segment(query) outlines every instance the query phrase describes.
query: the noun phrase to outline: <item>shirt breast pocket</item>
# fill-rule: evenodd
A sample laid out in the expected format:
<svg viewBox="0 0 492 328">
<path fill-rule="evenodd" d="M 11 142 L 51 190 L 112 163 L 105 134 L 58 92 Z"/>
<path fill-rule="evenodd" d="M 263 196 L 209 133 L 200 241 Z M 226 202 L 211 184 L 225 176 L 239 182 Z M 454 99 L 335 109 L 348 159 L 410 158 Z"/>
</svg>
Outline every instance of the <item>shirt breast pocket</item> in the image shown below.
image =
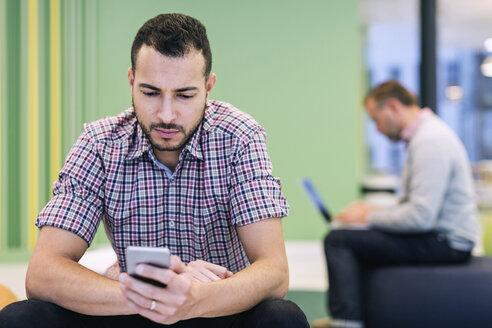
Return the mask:
<svg viewBox="0 0 492 328">
<path fill-rule="evenodd" d="M 111 234 L 117 239 L 122 234 L 127 234 L 131 233 L 132 221 L 138 217 L 137 208 L 136 204 L 133 202 L 125 202 L 127 203 L 114 204 L 110 204 L 106 206 L 106 230 L 110 229 Z"/>
<path fill-rule="evenodd" d="M 199 211 L 195 211 L 194 220 L 195 227 L 199 228 L 201 230 L 206 233 L 212 232 L 218 228 L 228 226 L 230 223 L 229 198 L 225 195 L 217 194 L 210 194 L 204 201 L 197 209 Z"/>
<path fill-rule="evenodd" d="M 105 212 L 107 221 L 110 226 L 115 228 L 124 226 L 129 224 L 132 219 L 138 217 L 138 205 L 132 197 L 122 190 L 118 190 L 118 188 L 107 189 L 106 197 Z"/>
</svg>

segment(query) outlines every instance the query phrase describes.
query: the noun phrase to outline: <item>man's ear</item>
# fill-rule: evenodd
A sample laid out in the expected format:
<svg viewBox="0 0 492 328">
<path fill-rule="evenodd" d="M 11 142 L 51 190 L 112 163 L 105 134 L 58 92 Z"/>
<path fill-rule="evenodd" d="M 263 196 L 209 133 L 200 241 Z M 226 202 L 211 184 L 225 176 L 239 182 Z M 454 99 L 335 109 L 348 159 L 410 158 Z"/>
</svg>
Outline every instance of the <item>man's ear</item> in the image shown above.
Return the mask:
<svg viewBox="0 0 492 328">
<path fill-rule="evenodd" d="M 134 80 L 134 72 L 131 66 L 130 68 L 129 66 L 128 71 L 128 80 L 131 87 L 132 88 L 133 88 Z"/>
<path fill-rule="evenodd" d="M 386 106 L 388 106 L 393 113 L 398 114 L 404 109 L 403 106 L 403 105 L 398 99 L 394 98 L 390 98 L 386 100 Z"/>
<path fill-rule="evenodd" d="M 206 82 L 206 85 L 207 99 L 210 94 L 216 82 L 216 75 L 215 73 L 211 73 L 208 78 Z"/>
</svg>

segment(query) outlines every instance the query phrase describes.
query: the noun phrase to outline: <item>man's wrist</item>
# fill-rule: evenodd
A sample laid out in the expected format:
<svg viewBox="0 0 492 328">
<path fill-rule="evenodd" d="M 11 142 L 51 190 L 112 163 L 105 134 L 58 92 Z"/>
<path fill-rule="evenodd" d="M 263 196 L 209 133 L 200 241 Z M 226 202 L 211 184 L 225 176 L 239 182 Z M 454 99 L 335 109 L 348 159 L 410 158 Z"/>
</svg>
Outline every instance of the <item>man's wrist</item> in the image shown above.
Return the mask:
<svg viewBox="0 0 492 328">
<path fill-rule="evenodd" d="M 214 281 L 212 282 L 193 282 L 190 290 L 191 304 L 192 306 L 189 313 L 189 318 L 206 317 L 213 317 L 218 316 L 215 309 L 211 307 L 215 303 L 213 297 L 214 293 L 211 291 L 219 286 L 216 285 L 222 281 Z"/>
<path fill-rule="evenodd" d="M 200 317 L 205 317 L 206 313 L 204 305 L 204 300 L 207 299 L 203 296 L 204 294 L 204 286 L 210 283 L 198 282 L 192 282 L 190 290 L 190 301 L 191 305 L 189 313 L 188 319 Z"/>
</svg>

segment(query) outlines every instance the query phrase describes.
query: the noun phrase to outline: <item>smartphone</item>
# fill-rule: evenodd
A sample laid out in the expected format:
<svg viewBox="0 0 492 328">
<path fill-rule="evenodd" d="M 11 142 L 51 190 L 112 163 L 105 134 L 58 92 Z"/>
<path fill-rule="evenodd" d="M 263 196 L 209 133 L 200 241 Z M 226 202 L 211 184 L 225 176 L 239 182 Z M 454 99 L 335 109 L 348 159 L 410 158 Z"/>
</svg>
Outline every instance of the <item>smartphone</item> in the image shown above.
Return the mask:
<svg viewBox="0 0 492 328">
<path fill-rule="evenodd" d="M 171 255 L 169 249 L 164 247 L 162 248 L 150 247 L 128 246 L 125 251 L 126 260 L 127 268 L 127 273 L 133 277 L 142 281 L 161 287 L 165 287 L 167 286 L 155 280 L 139 276 L 135 272 L 136 266 L 139 264 L 147 264 L 155 266 L 161 268 L 170 268 L 170 259 Z"/>
</svg>

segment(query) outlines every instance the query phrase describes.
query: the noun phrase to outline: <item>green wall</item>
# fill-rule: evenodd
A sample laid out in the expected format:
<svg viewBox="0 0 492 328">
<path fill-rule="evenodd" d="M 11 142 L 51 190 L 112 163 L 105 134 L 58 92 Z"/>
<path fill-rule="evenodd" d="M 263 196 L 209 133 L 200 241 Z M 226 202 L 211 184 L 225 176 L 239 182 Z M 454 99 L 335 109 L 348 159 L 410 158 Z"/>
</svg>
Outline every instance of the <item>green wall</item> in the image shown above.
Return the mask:
<svg viewBox="0 0 492 328">
<path fill-rule="evenodd" d="M 357 0 L 251 1 L 226 0 L 220 1 L 105 0 L 97 2 L 97 106 L 100 115 L 115 114 L 131 105 L 129 88 L 126 76 L 130 61 L 130 47 L 137 30 L 148 19 L 163 12 L 180 12 L 199 18 L 207 28 L 213 55 L 213 71 L 218 75 L 217 84 L 210 98 L 226 101 L 249 113 L 266 128 L 269 151 L 274 165 L 274 174 L 281 178 L 284 192 L 291 206 L 291 213 L 284 223 L 285 237 L 289 240 L 320 239 L 326 232 L 326 226 L 305 195 L 299 184 L 301 178 L 307 176 L 312 178 L 333 211 L 337 211 L 358 196 L 358 177 L 361 165 L 360 138 L 360 108 L 361 50 Z"/>
<path fill-rule="evenodd" d="M 68 151 L 82 130 L 82 123 L 118 113 L 131 106 L 129 85 L 126 78 L 131 44 L 138 29 L 147 19 L 164 12 L 181 12 L 198 18 L 206 25 L 213 52 L 213 70 L 219 77 L 211 98 L 229 102 L 256 118 L 267 130 L 269 151 L 274 165 L 274 174 L 281 178 L 284 192 L 291 206 L 291 214 L 283 221 L 286 240 L 319 240 L 326 232 L 326 226 L 300 187 L 299 180 L 306 176 L 311 177 L 334 212 L 357 197 L 359 174 L 362 170 L 360 119 L 361 45 L 358 18 L 358 0 L 309 0 L 305 1 L 171 0 L 0 0 L 0 259 L 27 259 L 36 237 L 35 216 L 28 213 L 26 203 L 42 209 L 50 196 L 51 185 Z M 39 96 L 37 100 L 38 134 L 34 143 L 30 143 L 23 128 L 29 120 L 27 100 L 31 95 L 26 87 L 34 72 L 38 77 Z M 28 67 L 29 48 L 27 12 L 36 3 L 38 23 L 35 32 L 39 46 L 36 66 Z M 40 150 L 34 175 L 39 181 L 38 193 L 28 195 L 31 187 L 27 160 L 34 146 Z M 60 67 L 61 92 L 50 94 L 56 84 L 52 69 Z M 61 101 L 61 116 L 58 125 L 49 120 L 57 115 L 53 109 L 57 100 Z M 51 45 L 61 45 L 59 62 L 52 61 Z M 101 228 L 95 242 L 105 242 L 104 232 Z M 52 4 L 60 4 L 59 15 L 52 15 Z M 60 23 L 59 34 L 49 32 L 56 22 Z M 61 140 L 49 136 L 51 131 L 60 131 Z"/>
</svg>

